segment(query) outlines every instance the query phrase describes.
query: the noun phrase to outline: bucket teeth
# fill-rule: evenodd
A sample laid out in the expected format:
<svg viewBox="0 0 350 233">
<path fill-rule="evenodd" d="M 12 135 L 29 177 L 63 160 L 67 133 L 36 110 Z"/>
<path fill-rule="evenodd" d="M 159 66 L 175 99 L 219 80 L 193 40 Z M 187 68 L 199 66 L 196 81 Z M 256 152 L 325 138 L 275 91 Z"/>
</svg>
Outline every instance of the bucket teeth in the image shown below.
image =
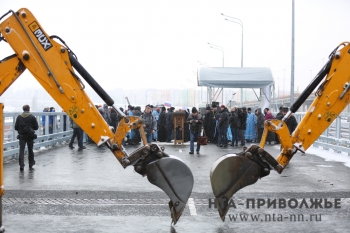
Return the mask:
<svg viewBox="0 0 350 233">
<path fill-rule="evenodd" d="M 184 209 L 192 191 L 193 186 L 194 182 L 193 176 L 191 171 L 185 163 L 181 160 L 175 156 L 169 155 L 169 157 L 162 158 L 148 164 L 146 168 L 147 172 L 147 177 L 150 182 L 160 188 L 169 196 L 170 200 L 169 204 L 169 208 L 171 212 L 171 217 L 174 224 L 176 224 L 180 217 Z"/>
<path fill-rule="evenodd" d="M 234 154 L 229 154 L 221 157 L 215 162 L 212 168 L 210 173 L 210 177 L 213 193 L 216 199 L 216 203 L 218 208 L 219 214 L 222 220 L 225 221 L 225 215 L 227 214 L 229 207 L 228 203 L 230 199 L 237 191 L 246 186 L 253 184 L 257 181 L 260 176 L 261 172 L 261 167 L 256 163 L 250 160 L 243 156 L 238 156 Z"/>
</svg>

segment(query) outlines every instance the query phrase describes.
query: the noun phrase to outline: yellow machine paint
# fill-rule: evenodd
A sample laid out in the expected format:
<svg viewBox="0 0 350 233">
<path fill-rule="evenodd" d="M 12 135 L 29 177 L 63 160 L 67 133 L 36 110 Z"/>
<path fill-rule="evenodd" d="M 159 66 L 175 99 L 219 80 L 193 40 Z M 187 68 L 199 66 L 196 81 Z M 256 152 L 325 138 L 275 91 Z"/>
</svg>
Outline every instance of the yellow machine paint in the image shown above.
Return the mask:
<svg viewBox="0 0 350 233">
<path fill-rule="evenodd" d="M 246 186 L 253 184 L 260 178 L 269 175 L 271 168 L 281 174 L 292 158 L 297 152 L 304 153 L 330 125 L 344 109 L 349 104 L 350 74 L 350 46 L 349 42 L 343 42 L 332 52 L 327 63 L 321 70 L 292 106 L 286 116 L 281 120 L 271 120 L 265 121 L 263 134 L 259 146 L 253 145 L 248 148 L 243 148 L 242 152 L 236 155 L 225 155 L 217 160 L 212 167 L 210 177 L 213 191 L 217 203 L 220 217 L 224 222 L 229 206 L 224 204 L 222 200 L 230 199 L 237 191 Z M 291 135 L 286 124 L 288 119 L 300 106 L 313 91 L 315 91 L 315 99 L 306 114 Z M 269 131 L 276 133 L 281 144 L 280 153 L 275 160 L 264 148 L 267 135 Z"/>
<path fill-rule="evenodd" d="M 175 225 L 181 215 L 191 193 L 193 185 L 193 176 L 188 166 L 175 156 L 169 155 L 164 152 L 164 148 L 152 143 L 147 143 L 142 118 L 134 116 L 127 116 L 114 106 L 114 102 L 78 61 L 75 55 L 61 38 L 54 36 L 50 37 L 39 22 L 28 9 L 23 8 L 15 12 L 11 10 L 0 17 L 0 42 L 8 43 L 16 54 L 7 57 L 0 61 L 0 95 L 2 95 L 27 68 L 41 85 L 71 118 L 99 146 L 103 144 L 108 147 L 123 167 L 134 166 L 135 171 L 143 176 L 147 176 L 149 181 L 163 190 L 171 198 L 169 205 L 172 221 Z M 83 81 L 77 74 L 78 72 L 83 78 L 112 109 L 112 111 L 116 111 L 121 119 L 116 129 L 112 129 L 106 122 L 84 90 L 85 86 Z M 130 154 L 127 153 L 122 144 L 127 132 L 131 129 L 139 129 L 143 144 L 140 148 Z M 2 184 L 3 170 L 0 166 L 0 180 L 1 184 L 0 195 L 2 195 L 4 190 Z M 53 39 L 58 39 L 61 43 L 57 42 Z"/>
</svg>

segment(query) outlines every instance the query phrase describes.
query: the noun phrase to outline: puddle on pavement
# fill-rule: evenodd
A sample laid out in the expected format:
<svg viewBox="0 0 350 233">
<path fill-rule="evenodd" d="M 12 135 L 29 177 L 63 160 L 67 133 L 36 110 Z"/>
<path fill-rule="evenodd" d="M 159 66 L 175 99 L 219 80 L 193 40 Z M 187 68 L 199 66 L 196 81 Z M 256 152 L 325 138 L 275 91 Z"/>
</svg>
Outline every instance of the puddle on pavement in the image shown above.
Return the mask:
<svg viewBox="0 0 350 233">
<path fill-rule="evenodd" d="M 314 166 L 321 167 L 332 167 L 334 166 L 328 165 L 316 165 Z"/>
</svg>

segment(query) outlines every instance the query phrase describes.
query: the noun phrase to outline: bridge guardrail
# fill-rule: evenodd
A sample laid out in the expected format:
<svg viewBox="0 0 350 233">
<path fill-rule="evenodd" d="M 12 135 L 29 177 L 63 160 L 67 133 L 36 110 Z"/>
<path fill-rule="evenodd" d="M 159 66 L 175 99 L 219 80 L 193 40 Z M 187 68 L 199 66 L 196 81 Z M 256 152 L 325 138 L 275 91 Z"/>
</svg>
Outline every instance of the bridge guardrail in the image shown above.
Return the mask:
<svg viewBox="0 0 350 233">
<path fill-rule="evenodd" d="M 61 144 L 66 141 L 69 140 L 73 132 L 70 126 L 69 118 L 66 113 L 62 112 L 31 112 L 37 118 L 40 128 L 35 132 L 38 136 L 34 144 L 34 149 L 36 150 L 42 147 L 55 146 L 53 145 Z M 331 125 L 315 142 L 312 146 L 321 147 L 326 150 L 331 149 L 338 153 L 345 152 L 350 156 L 350 136 L 349 132 L 350 124 L 349 120 L 350 118 L 350 113 L 341 113 Z M 5 157 L 14 157 L 18 156 L 19 146 L 18 141 L 16 138 L 18 134 L 14 129 L 15 119 L 23 112 L 4 112 L 4 141 L 3 148 Z M 53 116 L 53 124 L 57 127 L 53 127 L 53 133 L 49 135 L 49 116 Z M 299 123 L 306 112 L 298 112 L 294 114 Z M 45 116 L 45 134 L 43 134 L 42 120 L 42 116 Z"/>
<path fill-rule="evenodd" d="M 350 136 L 349 132 L 350 124 L 349 120 L 350 118 L 350 113 L 342 112 L 336 119 L 322 134 L 313 144 L 314 147 L 321 147 L 325 150 L 333 149 L 335 153 L 339 153 L 344 152 L 350 156 Z M 304 112 L 296 112 L 294 114 L 296 118 L 298 123 L 299 123 L 302 118 L 306 113 Z"/>
<path fill-rule="evenodd" d="M 34 132 L 39 136 L 33 141 L 35 142 L 33 148 L 36 151 L 43 147 L 47 148 L 50 146 L 54 146 L 59 145 L 67 141 L 71 138 L 73 131 L 70 127 L 70 122 L 69 118 L 66 113 L 62 112 L 31 112 L 37 119 L 39 125 L 39 129 Z M 4 155 L 5 158 L 17 158 L 19 151 L 19 142 L 17 138 L 18 133 L 14 129 L 16 118 L 23 112 L 4 112 L 4 141 L 3 145 Z M 53 116 L 53 121 L 52 134 L 49 134 L 49 116 Z M 45 123 L 44 128 L 42 125 L 42 116 L 45 116 Z M 27 153 L 27 146 L 24 152 Z"/>
</svg>

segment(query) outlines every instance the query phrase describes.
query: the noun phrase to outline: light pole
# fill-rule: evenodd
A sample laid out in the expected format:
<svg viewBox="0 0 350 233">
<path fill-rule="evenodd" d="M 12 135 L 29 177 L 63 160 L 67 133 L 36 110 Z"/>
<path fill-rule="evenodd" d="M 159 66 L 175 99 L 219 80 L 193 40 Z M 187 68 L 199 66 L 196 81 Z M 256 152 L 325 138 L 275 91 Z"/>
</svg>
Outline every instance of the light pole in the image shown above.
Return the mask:
<svg viewBox="0 0 350 233">
<path fill-rule="evenodd" d="M 222 67 L 224 67 L 224 49 L 222 47 L 215 45 L 214 45 L 210 43 L 207 44 L 211 47 L 210 48 L 216 49 L 221 51 L 223 56 L 222 57 Z"/>
<path fill-rule="evenodd" d="M 237 24 L 239 24 L 241 27 L 241 32 L 242 30 L 241 37 L 241 67 L 243 67 L 243 40 L 244 42 L 243 37 L 243 23 L 240 19 L 230 16 L 225 15 L 222 13 L 220 14 L 226 17 L 229 17 L 224 19 L 226 20 Z M 229 19 L 227 18 L 231 18 Z"/>
<path fill-rule="evenodd" d="M 224 67 L 224 49 L 222 47 L 215 45 L 214 45 L 210 43 L 207 44 L 211 47 L 210 48 L 216 49 L 221 51 L 223 55 L 222 60 L 222 67 Z M 223 99 L 224 97 L 223 92 L 223 88 L 221 88 L 222 96 L 222 105 L 223 103 Z"/>
<path fill-rule="evenodd" d="M 211 66 L 207 63 L 199 61 L 196 61 L 200 64 L 198 65 L 210 67 Z"/>
<path fill-rule="evenodd" d="M 291 57 L 291 81 L 290 98 L 290 106 L 292 106 L 294 102 L 294 71 L 295 55 L 294 57 L 295 51 L 295 35 L 294 31 L 295 32 L 294 28 L 295 24 L 294 9 L 294 0 L 292 0 L 292 34 Z"/>
<path fill-rule="evenodd" d="M 283 89 L 283 97 L 284 99 L 285 91 L 285 68 L 284 71 L 284 76 Z"/>
<path fill-rule="evenodd" d="M 312 70 L 310 70 L 310 76 L 311 82 L 313 79 L 312 74 Z"/>
<path fill-rule="evenodd" d="M 237 24 L 239 24 L 241 27 L 241 33 L 242 31 L 241 35 L 242 39 L 241 37 L 241 67 L 243 67 L 243 40 L 244 42 L 243 37 L 243 23 L 240 19 L 230 16 L 224 15 L 226 14 L 221 13 L 222 16 L 229 17 L 224 19 L 226 20 Z M 241 108 L 243 104 L 243 88 L 241 88 Z M 231 19 L 228 19 L 229 18 Z"/>
<path fill-rule="evenodd" d="M 199 61 L 196 62 L 198 62 L 200 66 L 205 66 L 209 67 L 211 66 L 207 63 Z M 203 88 L 201 85 L 201 95 L 200 102 L 204 101 L 203 100 Z M 209 89 L 208 91 L 209 87 L 207 87 L 207 105 L 209 102 L 208 97 L 208 93 L 210 93 Z"/>
</svg>

